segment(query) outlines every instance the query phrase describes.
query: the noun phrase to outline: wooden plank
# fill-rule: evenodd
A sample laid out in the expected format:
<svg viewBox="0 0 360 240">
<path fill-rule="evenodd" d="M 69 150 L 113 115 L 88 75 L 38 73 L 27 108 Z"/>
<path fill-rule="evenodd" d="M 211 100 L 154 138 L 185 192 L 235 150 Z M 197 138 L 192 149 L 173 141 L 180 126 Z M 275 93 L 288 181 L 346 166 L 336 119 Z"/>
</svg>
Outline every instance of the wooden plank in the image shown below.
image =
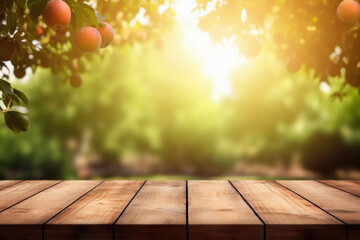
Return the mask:
<svg viewBox="0 0 360 240">
<path fill-rule="evenodd" d="M 33 195 L 60 182 L 61 181 L 56 181 L 52 180 L 50 181 L 24 181 L 21 183 L 16 184 L 6 188 L 1 191 L 0 192 L 0 212 L 9 207 Z"/>
<path fill-rule="evenodd" d="M 263 240 L 264 234 L 264 228 L 263 224 L 234 188 L 228 181 L 188 181 L 188 213 L 189 223 L 188 227 L 189 235 L 189 239 L 194 240 L 202 239 L 215 240 L 221 239 L 224 240 L 231 240 L 235 239 L 240 240 L 246 240 L 250 239 L 255 240 Z"/>
<path fill-rule="evenodd" d="M 350 181 L 344 180 L 327 180 L 323 181 L 319 181 L 325 184 L 342 190 L 358 196 L 360 197 L 360 181 L 354 180 Z"/>
<path fill-rule="evenodd" d="M 45 239 L 58 240 L 68 239 L 77 240 L 85 239 L 88 240 L 113 240 L 113 225 L 118 217 L 139 189 L 143 185 L 144 181 L 106 181 L 62 212 L 45 225 Z"/>
<path fill-rule="evenodd" d="M 0 213 L 0 240 L 15 240 L 22 239 L 31 240 L 42 240 L 42 225 L 62 210 L 102 182 L 100 181 L 64 181 L 31 197 L 12 207 Z"/>
<path fill-rule="evenodd" d="M 307 199 L 326 211 L 338 218 L 348 225 L 348 240 L 360 240 L 360 198 L 351 194 L 345 192 L 329 186 L 323 184 L 315 181 L 277 181 L 281 184 Z"/>
<path fill-rule="evenodd" d="M 3 180 L 1 181 L 0 182 L 0 190 L 1 190 L 8 187 L 16 184 L 22 181 L 20 180 Z"/>
<path fill-rule="evenodd" d="M 147 240 L 158 239 L 156 240 L 170 239 L 175 240 L 179 239 L 186 240 L 186 181 L 148 181 L 142 188 L 116 223 L 115 228 L 115 239 L 120 240 L 126 239 L 127 240 Z"/>
<path fill-rule="evenodd" d="M 307 201 L 276 183 L 272 181 L 231 181 L 234 185 L 259 216 L 266 223 L 266 240 L 313 240 L 346 240 L 346 229 L 344 224 Z"/>
</svg>

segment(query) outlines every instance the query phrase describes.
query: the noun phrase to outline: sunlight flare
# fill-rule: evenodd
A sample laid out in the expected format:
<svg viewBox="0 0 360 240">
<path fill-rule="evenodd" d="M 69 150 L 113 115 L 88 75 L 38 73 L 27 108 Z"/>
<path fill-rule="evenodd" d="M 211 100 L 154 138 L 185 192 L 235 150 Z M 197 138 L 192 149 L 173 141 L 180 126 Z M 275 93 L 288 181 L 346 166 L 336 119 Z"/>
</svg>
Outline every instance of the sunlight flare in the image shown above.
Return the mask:
<svg viewBox="0 0 360 240">
<path fill-rule="evenodd" d="M 224 38 L 220 42 L 214 43 L 211 39 L 208 33 L 202 32 L 198 26 L 199 18 L 200 17 L 214 10 L 216 1 L 206 6 L 205 11 L 200 11 L 196 9 L 197 5 L 194 0 L 177 0 L 172 7 L 176 14 L 176 18 L 182 30 L 184 44 L 190 49 L 194 56 L 202 62 L 204 74 L 213 84 L 212 100 L 216 102 L 220 101 L 223 96 L 231 96 L 233 93 L 233 88 L 230 79 L 231 73 L 240 65 L 246 63 L 246 57 L 239 55 L 238 48 L 234 41 L 236 37 Z M 241 12 L 244 22 L 246 19 L 246 11 Z"/>
</svg>

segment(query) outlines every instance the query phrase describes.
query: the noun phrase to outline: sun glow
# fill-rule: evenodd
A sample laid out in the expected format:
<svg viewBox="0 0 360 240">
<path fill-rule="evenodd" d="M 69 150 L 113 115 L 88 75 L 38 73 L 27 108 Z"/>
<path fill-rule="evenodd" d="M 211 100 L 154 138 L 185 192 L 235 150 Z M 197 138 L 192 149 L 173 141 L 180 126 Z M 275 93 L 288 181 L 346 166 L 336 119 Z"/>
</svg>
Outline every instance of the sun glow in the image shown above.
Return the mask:
<svg viewBox="0 0 360 240">
<path fill-rule="evenodd" d="M 210 38 L 208 33 L 202 32 L 197 25 L 200 17 L 215 9 L 216 0 L 214 0 L 207 6 L 205 11 L 194 10 L 198 4 L 193 0 L 177 0 L 172 6 L 176 14 L 176 19 L 182 29 L 184 42 L 188 48 L 190 48 L 196 58 L 199 58 L 203 63 L 203 68 L 205 76 L 211 80 L 213 84 L 212 100 L 216 102 L 220 101 L 223 96 L 229 96 L 233 94 L 232 86 L 230 80 L 230 75 L 237 67 L 246 63 L 247 61 L 243 55 L 239 55 L 237 46 L 234 41 L 235 37 L 233 36 L 228 39 L 222 39 L 222 41 L 218 43 L 214 43 Z M 246 21 L 246 11 L 241 13 Z"/>
</svg>

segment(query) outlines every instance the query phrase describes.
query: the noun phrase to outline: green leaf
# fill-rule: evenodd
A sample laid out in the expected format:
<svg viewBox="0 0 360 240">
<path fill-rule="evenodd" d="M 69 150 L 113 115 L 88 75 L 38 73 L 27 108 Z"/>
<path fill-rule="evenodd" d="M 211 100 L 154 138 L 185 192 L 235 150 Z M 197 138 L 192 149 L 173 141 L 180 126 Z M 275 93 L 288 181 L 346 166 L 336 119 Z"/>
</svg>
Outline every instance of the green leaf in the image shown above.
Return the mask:
<svg viewBox="0 0 360 240">
<path fill-rule="evenodd" d="M 12 103 L 12 101 L 10 105 L 9 104 L 9 103 L 11 99 L 12 98 L 8 95 L 3 95 L 3 99 L 2 100 L 5 105 L 6 106 L 10 106 L 11 107 Z"/>
<path fill-rule="evenodd" d="M 70 25 L 73 31 L 78 31 L 82 26 L 82 14 L 79 10 L 78 7 L 79 9 L 77 2 L 72 0 L 69 0 L 68 3 L 68 4 L 71 9 L 72 14 L 71 15 L 71 25 Z"/>
<path fill-rule="evenodd" d="M 18 104 L 20 104 L 20 101 L 18 97 L 14 94 L 11 95 L 12 100 Z"/>
<path fill-rule="evenodd" d="M 46 5 L 49 0 L 28 0 L 27 5 L 29 7 L 31 16 L 35 19 L 36 18 L 40 16 L 44 10 Z"/>
<path fill-rule="evenodd" d="M 29 103 L 28 99 L 25 94 L 20 91 L 16 89 L 13 89 L 14 93 L 15 94 L 22 100 L 25 105 L 28 105 Z"/>
<path fill-rule="evenodd" d="M 13 90 L 10 84 L 10 83 L 7 82 L 7 81 L 0 79 L 0 90 L 5 93 L 8 94 L 10 94 L 10 96 L 13 92 Z"/>
<path fill-rule="evenodd" d="M 29 114 L 29 112 L 27 108 L 22 106 L 13 106 L 10 110 L 10 111 L 14 111 L 19 112 L 25 115 Z"/>
<path fill-rule="evenodd" d="M 2 79 L 0 79 L 0 86 L 6 86 L 10 88 L 11 88 L 11 84 L 8 82 Z"/>
<path fill-rule="evenodd" d="M 84 24 L 83 21 L 86 20 L 90 23 L 90 21 L 88 19 L 87 13 L 84 9 L 77 5 L 75 5 L 73 9 L 77 19 L 77 24 L 80 29 Z"/>
<path fill-rule="evenodd" d="M 94 9 L 88 5 L 83 3 L 79 4 L 82 8 L 83 9 L 85 10 L 85 14 L 92 24 L 98 29 L 99 26 L 99 22 L 96 14 Z"/>
<path fill-rule="evenodd" d="M 72 10 L 74 10 L 74 14 L 71 14 L 75 16 L 73 18 L 72 16 L 71 22 L 74 30 L 77 31 L 82 27 L 82 17 L 80 13 L 75 10 L 75 8 Z"/>
<path fill-rule="evenodd" d="M 28 112 L 26 111 L 28 110 L 24 111 L 24 109 L 13 109 L 15 108 L 14 106 L 11 110 L 5 113 L 4 114 L 5 122 L 8 128 L 10 129 L 16 134 L 20 132 L 24 132 L 29 130 L 30 126 L 30 121 L 28 117 L 24 114 L 21 112 Z M 21 111 L 16 111 L 16 110 L 20 110 Z M 19 108 L 23 108 L 25 107 L 21 107 Z M 20 106 L 15 106 L 18 107 Z"/>
<path fill-rule="evenodd" d="M 75 21 L 75 19 L 73 19 L 73 16 L 71 21 L 74 29 L 78 29 L 80 28 L 87 23 L 91 25 L 94 25 L 97 29 L 99 25 L 99 22 L 96 14 L 94 9 L 90 6 L 84 3 L 77 3 L 76 1 L 70 0 L 68 2 L 68 3 L 76 19 L 76 22 Z M 85 19 L 86 23 L 83 22 Z M 75 28 L 75 23 L 77 24 Z"/>
<path fill-rule="evenodd" d="M 12 12 L 9 12 L 7 15 L 7 24 L 10 34 L 13 34 L 15 32 L 17 25 L 17 17 L 16 13 Z"/>
</svg>

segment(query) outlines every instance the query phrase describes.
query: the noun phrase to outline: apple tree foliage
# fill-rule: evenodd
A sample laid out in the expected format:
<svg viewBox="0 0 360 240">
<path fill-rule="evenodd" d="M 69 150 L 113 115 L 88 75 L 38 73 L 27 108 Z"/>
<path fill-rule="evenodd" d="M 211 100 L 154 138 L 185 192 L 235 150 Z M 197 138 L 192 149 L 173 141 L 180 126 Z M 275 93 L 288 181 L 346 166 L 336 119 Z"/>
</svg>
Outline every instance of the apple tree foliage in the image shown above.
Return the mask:
<svg viewBox="0 0 360 240">
<path fill-rule="evenodd" d="M 245 0 L 235 1 L 217 1 L 199 0 L 199 10 L 205 10 L 210 4 L 214 5 L 214 10 L 200 19 L 199 25 L 202 30 L 208 32 L 214 41 L 218 41 L 225 37 L 235 36 L 240 52 L 251 58 L 257 55 L 262 48 L 269 47 L 275 52 L 280 61 L 290 73 L 294 73 L 302 68 L 313 77 L 329 83 L 329 78 L 336 77 L 343 79 L 343 87 L 334 93 L 333 97 L 341 98 L 346 94 L 343 90 L 346 85 L 355 88 L 360 88 L 360 28 L 355 24 L 342 22 L 337 15 L 337 8 L 341 0 L 306 0 L 302 1 L 284 0 L 265 0 L 249 1 Z"/>
<path fill-rule="evenodd" d="M 59 76 L 66 81 L 74 73 L 82 73 L 86 71 L 86 63 L 95 57 L 105 53 L 101 52 L 94 54 L 83 54 L 74 47 L 74 35 L 82 26 L 92 26 L 98 28 L 101 21 L 106 20 L 115 30 L 115 40 L 112 45 L 116 48 L 139 41 L 145 41 L 150 38 L 159 38 L 163 28 L 167 28 L 171 25 L 173 13 L 170 8 L 160 13 L 157 6 L 164 4 L 165 0 L 148 1 L 144 0 L 138 1 L 126 0 L 122 1 L 112 0 L 91 1 L 77 0 L 64 0 L 71 9 L 71 21 L 67 28 L 61 29 L 52 29 L 47 27 L 41 16 L 46 5 L 49 0 L 1 0 L 0 5 L 0 39 L 6 39 L 15 45 L 16 52 L 11 62 L 15 70 L 31 68 L 34 73 L 38 67 L 51 69 L 52 73 Z M 10 73 L 9 64 L 0 61 L 0 112 L 4 115 L 6 124 L 15 134 L 29 129 L 30 123 L 26 107 L 30 102 L 24 93 L 12 87 L 9 81 Z M 145 11 L 145 17 L 149 20 L 147 24 L 141 24 L 135 19 L 141 9 Z"/>
<path fill-rule="evenodd" d="M 344 86 L 334 93 L 333 97 L 341 98 L 346 94 L 344 87 L 360 88 L 360 33 L 358 25 L 341 22 L 335 13 L 340 0 L 306 0 L 302 1 L 284 0 L 258 0 L 254 1 L 242 0 L 233 1 L 225 0 L 220 1 L 196 0 L 199 10 L 208 8 L 209 4 L 213 4 L 215 8 L 200 19 L 199 25 L 202 30 L 207 31 L 214 40 L 218 41 L 224 37 L 235 36 L 239 50 L 249 58 L 257 56 L 265 48 L 271 48 L 290 73 L 294 73 L 302 68 L 313 78 L 328 82 L 330 77 L 341 77 Z M 67 28 L 54 30 L 46 27 L 41 16 L 43 10 L 49 0 L 2 0 L 0 4 L 0 37 L 12 41 L 16 48 L 16 56 L 10 61 L 16 69 L 30 67 L 34 73 L 38 67 L 49 68 L 54 74 L 63 76 L 65 82 L 73 72 L 80 73 L 86 71 L 86 62 L 92 58 L 103 53 L 95 54 L 83 54 L 75 49 L 73 39 L 74 34 L 81 26 L 91 26 L 98 27 L 100 22 L 106 17 L 106 21 L 112 25 L 116 34 L 114 43 L 115 47 L 152 38 L 158 38 L 164 28 L 170 27 L 173 21 L 173 13 L 170 8 L 163 13 L 158 12 L 158 6 L 164 4 L 165 0 L 155 0 L 151 1 L 113 0 L 84 1 L 65 0 L 70 7 L 72 12 L 71 22 Z M 27 130 L 29 126 L 29 120 L 25 106 L 29 103 L 25 94 L 12 87 L 8 80 L 9 72 L 5 63 L 0 62 L 2 75 L 0 82 L 1 100 L 0 111 L 4 114 L 7 126 L 16 133 Z M 134 20 L 140 9 L 144 9 L 149 22 L 145 25 Z"/>
</svg>

